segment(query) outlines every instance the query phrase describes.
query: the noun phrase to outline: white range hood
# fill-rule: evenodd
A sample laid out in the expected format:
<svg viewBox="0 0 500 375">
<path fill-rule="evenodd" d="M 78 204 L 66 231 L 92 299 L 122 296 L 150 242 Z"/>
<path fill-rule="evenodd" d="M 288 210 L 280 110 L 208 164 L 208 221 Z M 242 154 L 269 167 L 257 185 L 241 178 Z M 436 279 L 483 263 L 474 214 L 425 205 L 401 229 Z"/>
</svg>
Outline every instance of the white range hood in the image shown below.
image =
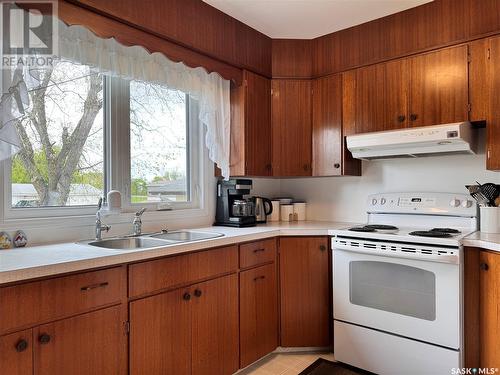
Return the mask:
<svg viewBox="0 0 500 375">
<path fill-rule="evenodd" d="M 476 151 L 476 131 L 473 130 L 470 122 L 448 124 L 404 129 L 351 135 L 353 136 L 347 136 L 347 148 L 352 154 L 354 158 L 366 160 L 411 157 L 431 156 L 441 154 L 454 154 L 459 153 L 474 154 Z"/>
</svg>

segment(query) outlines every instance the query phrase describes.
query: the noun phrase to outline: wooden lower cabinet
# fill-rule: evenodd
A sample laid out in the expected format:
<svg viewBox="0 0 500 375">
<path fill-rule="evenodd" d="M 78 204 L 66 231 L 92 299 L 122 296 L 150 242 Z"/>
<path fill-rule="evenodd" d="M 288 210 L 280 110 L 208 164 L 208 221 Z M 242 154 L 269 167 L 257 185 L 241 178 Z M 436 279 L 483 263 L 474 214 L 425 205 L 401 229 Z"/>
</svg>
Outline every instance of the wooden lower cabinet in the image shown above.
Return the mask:
<svg viewBox="0 0 500 375">
<path fill-rule="evenodd" d="M 33 374 L 33 351 L 32 330 L 30 329 L 0 337 L 0 372 L 5 374 L 14 375 L 29 375 Z"/>
<path fill-rule="evenodd" d="M 473 368 L 500 368 L 500 342 L 497 337 L 500 330 L 500 254 L 475 248 L 466 248 L 465 253 L 465 325 L 465 366 Z"/>
<path fill-rule="evenodd" d="M 33 330 L 35 339 L 37 343 L 34 349 L 34 359 L 35 375 L 61 375 L 70 374 L 74 375 L 105 374 L 127 374 L 126 360 L 127 340 L 121 306 L 116 306 L 39 326 Z"/>
<path fill-rule="evenodd" d="M 240 368 L 243 368 L 276 349 L 278 345 L 278 292 L 277 287 L 276 264 L 273 263 L 264 265 L 240 273 Z"/>
<path fill-rule="evenodd" d="M 130 302 L 130 374 L 193 374 L 200 375 L 211 374 L 218 375 L 231 374 L 237 371 L 239 354 L 238 345 L 238 275 L 234 274 L 165 293 Z"/>
<path fill-rule="evenodd" d="M 330 345 L 330 328 L 332 324 L 330 320 L 330 288 L 329 265 L 330 261 L 328 241 L 328 237 L 282 237 L 279 241 L 281 331 L 281 346 L 288 347 L 326 347 Z"/>
</svg>

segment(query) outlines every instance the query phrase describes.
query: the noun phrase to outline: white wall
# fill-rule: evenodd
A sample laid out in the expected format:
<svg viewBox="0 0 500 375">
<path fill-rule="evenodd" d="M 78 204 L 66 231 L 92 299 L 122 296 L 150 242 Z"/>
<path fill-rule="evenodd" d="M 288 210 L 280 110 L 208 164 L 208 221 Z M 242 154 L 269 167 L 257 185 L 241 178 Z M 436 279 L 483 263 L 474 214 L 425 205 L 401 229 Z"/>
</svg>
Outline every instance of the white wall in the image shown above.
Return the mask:
<svg viewBox="0 0 500 375">
<path fill-rule="evenodd" d="M 495 182 L 500 184 L 500 172 L 490 172 L 485 169 L 485 160 L 484 147 L 480 147 L 478 155 L 464 155 L 429 157 L 414 159 L 400 159 L 363 162 L 361 177 L 341 177 L 307 178 L 281 180 L 280 195 L 290 195 L 297 199 L 307 200 L 308 206 L 308 220 L 362 222 L 366 221 L 365 207 L 366 199 L 369 194 L 385 192 L 403 192 L 410 191 L 467 193 L 464 185 L 473 183 L 477 180 L 482 183 L 487 182 Z M 479 144 L 484 145 L 484 130 L 480 130 Z"/>
</svg>

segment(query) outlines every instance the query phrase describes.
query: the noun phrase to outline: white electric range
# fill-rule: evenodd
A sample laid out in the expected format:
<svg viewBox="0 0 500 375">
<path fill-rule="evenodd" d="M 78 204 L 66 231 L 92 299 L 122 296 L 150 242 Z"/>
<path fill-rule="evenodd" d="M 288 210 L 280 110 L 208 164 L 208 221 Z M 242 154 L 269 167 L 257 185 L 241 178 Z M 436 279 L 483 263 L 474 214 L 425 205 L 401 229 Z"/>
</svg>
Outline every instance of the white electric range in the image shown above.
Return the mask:
<svg viewBox="0 0 500 375">
<path fill-rule="evenodd" d="M 477 230 L 477 207 L 468 195 L 441 193 L 391 193 L 371 195 L 367 202 L 368 222 L 364 224 L 334 231 L 332 240 L 333 266 L 334 354 L 337 360 L 379 374 L 449 374 L 455 369 L 462 367 L 463 329 L 462 295 L 463 257 L 462 238 Z"/>
</svg>

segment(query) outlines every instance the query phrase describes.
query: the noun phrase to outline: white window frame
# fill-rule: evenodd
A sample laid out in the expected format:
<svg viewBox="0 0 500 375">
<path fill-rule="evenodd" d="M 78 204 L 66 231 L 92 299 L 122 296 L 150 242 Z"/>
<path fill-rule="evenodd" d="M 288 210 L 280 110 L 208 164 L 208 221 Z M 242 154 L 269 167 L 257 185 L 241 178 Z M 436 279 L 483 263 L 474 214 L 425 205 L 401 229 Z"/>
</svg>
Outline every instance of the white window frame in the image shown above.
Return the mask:
<svg viewBox="0 0 500 375">
<path fill-rule="evenodd" d="M 104 128 L 105 142 L 104 146 L 105 174 L 105 181 L 104 186 L 105 192 L 114 189 L 122 192 L 122 214 L 113 215 L 106 219 L 110 223 L 124 223 L 130 220 L 128 213 L 133 212 L 144 206 L 148 209 L 143 221 L 173 218 L 183 218 L 207 216 L 209 211 L 207 192 L 211 185 L 209 179 L 214 173 L 207 172 L 214 168 L 208 157 L 208 150 L 204 147 L 203 142 L 205 131 L 198 119 L 197 103 L 189 97 L 188 102 L 188 119 L 189 165 L 187 178 L 189 182 L 191 200 L 187 202 L 172 202 L 172 210 L 164 211 L 158 211 L 158 203 L 130 203 L 130 126 L 129 83 L 125 80 L 116 78 L 104 77 L 104 103 L 106 107 L 104 111 Z M 5 228 L 25 228 L 45 226 L 62 226 L 67 225 L 67 217 L 72 217 L 76 220 L 71 224 L 88 224 L 93 222 L 97 206 L 78 206 L 27 208 L 11 208 L 11 159 L 0 163 L 0 183 L 4 191 L 0 196 L 0 220 Z"/>
</svg>

